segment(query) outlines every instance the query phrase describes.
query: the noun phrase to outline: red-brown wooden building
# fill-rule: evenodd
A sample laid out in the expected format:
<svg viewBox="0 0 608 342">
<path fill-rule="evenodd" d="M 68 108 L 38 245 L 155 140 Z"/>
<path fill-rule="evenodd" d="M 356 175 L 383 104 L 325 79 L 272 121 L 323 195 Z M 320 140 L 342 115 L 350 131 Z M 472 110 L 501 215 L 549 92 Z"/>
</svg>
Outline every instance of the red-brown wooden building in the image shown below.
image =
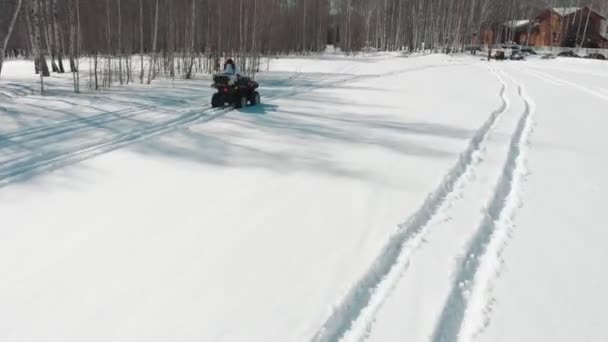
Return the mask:
<svg viewBox="0 0 608 342">
<path fill-rule="evenodd" d="M 608 48 L 608 42 L 604 25 L 606 17 L 586 6 L 581 7 L 563 8 L 555 8 L 547 9 L 538 14 L 534 20 L 516 20 L 507 22 L 484 31 L 481 38 L 485 44 L 513 42 L 520 45 L 574 47 L 580 45 L 587 48 Z"/>
</svg>

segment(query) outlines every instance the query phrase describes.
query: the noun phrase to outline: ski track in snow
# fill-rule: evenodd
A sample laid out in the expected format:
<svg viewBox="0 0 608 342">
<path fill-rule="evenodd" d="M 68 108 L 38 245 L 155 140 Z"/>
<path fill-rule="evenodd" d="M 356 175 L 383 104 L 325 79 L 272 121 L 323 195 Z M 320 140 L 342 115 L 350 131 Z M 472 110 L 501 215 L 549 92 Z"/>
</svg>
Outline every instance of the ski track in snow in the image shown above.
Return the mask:
<svg viewBox="0 0 608 342">
<path fill-rule="evenodd" d="M 595 90 L 582 85 L 578 83 L 561 78 L 536 70 L 533 71 L 526 67 L 526 71 L 534 74 L 549 81 L 559 84 L 563 85 L 567 85 L 575 88 L 586 93 L 601 99 L 608 101 L 608 94 L 603 92 L 600 87 L 600 91 Z"/>
<path fill-rule="evenodd" d="M 524 86 L 507 75 L 518 88 L 518 92 L 525 105 L 525 109 L 519 120 L 511 140 L 508 156 L 491 198 L 485 210 L 485 214 L 475 235 L 470 242 L 464 259 L 460 266 L 432 337 L 433 342 L 473 341 L 490 323 L 490 315 L 493 300 L 491 294 L 493 284 L 498 277 L 502 266 L 502 254 L 507 244 L 513 229 L 512 219 L 521 205 L 521 188 L 527 173 L 526 160 L 529 141 L 533 128 L 533 117 L 536 106 L 527 95 Z"/>
<path fill-rule="evenodd" d="M 492 70 L 501 84 L 500 96 L 501 104 L 476 132 L 465 151 L 461 153 L 457 162 L 444 177 L 442 181 L 434 191 L 430 193 L 422 205 L 399 229 L 389 240 L 366 273 L 355 283 L 312 338 L 313 342 L 332 342 L 340 340 L 359 341 L 365 339 L 378 311 L 398 283 L 401 277 L 407 268 L 411 254 L 421 245 L 428 230 L 428 224 L 438 213 L 448 197 L 457 190 L 457 186 L 475 165 L 475 155 L 482 151 L 489 135 L 502 115 L 508 110 L 509 104 L 506 94 L 507 85 L 499 74 Z"/>
<path fill-rule="evenodd" d="M 564 86 L 565 84 L 553 78 L 548 75 L 543 75 L 531 69 L 527 69 L 526 71 L 531 75 L 538 78 L 543 81 L 557 86 Z"/>
</svg>

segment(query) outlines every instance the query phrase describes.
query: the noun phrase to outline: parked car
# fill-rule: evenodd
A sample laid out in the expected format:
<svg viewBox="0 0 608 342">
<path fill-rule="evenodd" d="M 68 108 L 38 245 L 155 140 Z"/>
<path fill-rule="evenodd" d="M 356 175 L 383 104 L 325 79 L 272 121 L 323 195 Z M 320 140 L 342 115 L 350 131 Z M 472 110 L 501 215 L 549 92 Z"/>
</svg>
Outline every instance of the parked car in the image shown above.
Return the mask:
<svg viewBox="0 0 608 342">
<path fill-rule="evenodd" d="M 524 54 L 520 52 L 513 52 L 510 57 L 511 60 L 524 60 L 525 58 Z"/>
<path fill-rule="evenodd" d="M 585 56 L 585 58 L 592 59 L 602 60 L 606 60 L 606 57 L 603 55 L 599 53 L 592 53 Z"/>
<path fill-rule="evenodd" d="M 473 54 L 477 54 L 475 53 L 480 52 L 484 50 L 479 46 L 468 46 L 464 49 L 468 52 L 472 53 Z"/>
<path fill-rule="evenodd" d="M 504 50 L 500 49 L 494 49 L 496 50 L 492 50 L 491 58 L 495 59 L 496 60 L 504 60 L 506 59 L 506 55 Z"/>
<path fill-rule="evenodd" d="M 580 56 L 573 51 L 571 50 L 567 51 L 563 51 L 557 54 L 559 55 L 556 56 L 561 57 L 566 57 L 579 58 Z"/>
<path fill-rule="evenodd" d="M 523 53 L 530 55 L 537 55 L 537 52 L 533 49 L 530 47 L 524 47 L 519 50 Z"/>
</svg>

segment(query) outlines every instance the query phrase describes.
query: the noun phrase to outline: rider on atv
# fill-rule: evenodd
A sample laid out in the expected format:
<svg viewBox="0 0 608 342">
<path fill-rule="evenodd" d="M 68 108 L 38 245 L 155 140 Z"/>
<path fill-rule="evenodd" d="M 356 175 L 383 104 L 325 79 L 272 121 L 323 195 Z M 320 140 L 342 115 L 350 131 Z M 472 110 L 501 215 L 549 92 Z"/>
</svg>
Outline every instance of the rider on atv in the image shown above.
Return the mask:
<svg viewBox="0 0 608 342">
<path fill-rule="evenodd" d="M 229 77 L 230 81 L 229 85 L 234 85 L 240 76 L 233 60 L 228 58 L 224 65 L 223 75 L 227 75 Z"/>
<path fill-rule="evenodd" d="M 241 77 L 232 59 L 227 59 L 224 65 L 224 68 L 221 74 L 218 74 L 213 77 L 214 83 L 211 85 L 219 91 L 213 95 L 211 103 L 214 108 L 219 107 L 223 107 L 226 103 L 234 105 L 237 109 L 249 105 L 255 105 L 260 103 L 260 95 L 256 90 L 259 84 L 249 77 Z"/>
</svg>

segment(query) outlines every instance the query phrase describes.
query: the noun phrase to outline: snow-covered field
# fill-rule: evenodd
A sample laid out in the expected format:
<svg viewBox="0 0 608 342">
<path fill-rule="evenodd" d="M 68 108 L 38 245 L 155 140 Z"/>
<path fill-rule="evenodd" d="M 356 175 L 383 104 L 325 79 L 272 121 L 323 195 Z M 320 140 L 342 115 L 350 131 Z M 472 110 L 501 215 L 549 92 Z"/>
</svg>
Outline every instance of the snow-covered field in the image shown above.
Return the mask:
<svg viewBox="0 0 608 342">
<path fill-rule="evenodd" d="M 472 57 L 433 55 L 406 58 L 388 54 L 358 57 L 321 56 L 272 59 L 269 72 L 259 74 L 263 105 L 237 110 L 210 108 L 210 79 L 154 81 L 151 85 L 132 85 L 76 95 L 70 92 L 70 74 L 47 79 L 48 95 L 38 96 L 30 62 L 7 62 L 0 83 L 0 341 L 434 341 L 608 341 L 608 267 L 608 233 L 603 214 L 608 172 L 608 62 L 564 59 L 490 63 Z"/>
</svg>

